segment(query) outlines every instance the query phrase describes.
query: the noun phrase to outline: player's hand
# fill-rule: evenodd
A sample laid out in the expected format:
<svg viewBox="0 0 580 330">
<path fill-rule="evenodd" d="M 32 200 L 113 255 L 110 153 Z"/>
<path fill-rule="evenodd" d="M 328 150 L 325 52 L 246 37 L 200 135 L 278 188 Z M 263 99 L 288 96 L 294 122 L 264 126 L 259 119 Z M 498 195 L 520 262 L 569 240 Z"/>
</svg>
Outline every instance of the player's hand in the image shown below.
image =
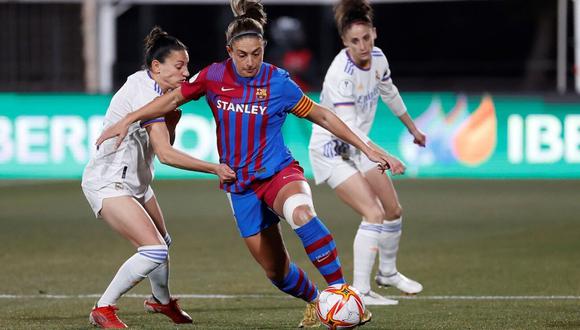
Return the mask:
<svg viewBox="0 0 580 330">
<path fill-rule="evenodd" d="M 236 175 L 235 173 L 228 165 L 224 164 L 218 164 L 216 168 L 215 173 L 218 177 L 220 181 L 220 183 L 231 183 L 236 181 Z"/>
<path fill-rule="evenodd" d="M 101 144 L 105 141 L 114 137 L 118 137 L 115 144 L 115 150 L 119 147 L 123 140 L 126 136 L 128 132 L 128 129 L 131 123 L 127 121 L 126 117 L 125 117 L 113 125 L 105 129 L 100 135 L 95 143 L 98 148 Z"/>
<path fill-rule="evenodd" d="M 368 158 L 372 161 L 376 162 L 379 169 L 383 172 L 389 169 L 393 175 L 404 174 L 406 168 L 403 162 L 397 158 L 389 154 L 378 148 L 370 147 L 370 151 L 366 154 Z"/>
<path fill-rule="evenodd" d="M 416 131 L 409 132 L 412 134 L 414 139 L 413 142 L 418 145 L 422 147 L 425 147 L 426 145 L 426 136 L 423 132 L 418 129 L 414 130 Z"/>
<path fill-rule="evenodd" d="M 388 160 L 387 163 L 388 167 L 393 175 L 401 175 L 405 173 L 406 167 L 404 163 L 396 157 L 395 157 L 391 155 L 387 155 Z M 386 170 L 385 168 L 383 171 Z"/>
<path fill-rule="evenodd" d="M 166 125 L 169 133 L 170 139 L 170 144 L 173 145 L 175 140 L 175 130 L 178 123 L 182 115 L 182 111 L 180 109 L 176 109 L 174 110 L 169 112 L 164 116 Z"/>
</svg>

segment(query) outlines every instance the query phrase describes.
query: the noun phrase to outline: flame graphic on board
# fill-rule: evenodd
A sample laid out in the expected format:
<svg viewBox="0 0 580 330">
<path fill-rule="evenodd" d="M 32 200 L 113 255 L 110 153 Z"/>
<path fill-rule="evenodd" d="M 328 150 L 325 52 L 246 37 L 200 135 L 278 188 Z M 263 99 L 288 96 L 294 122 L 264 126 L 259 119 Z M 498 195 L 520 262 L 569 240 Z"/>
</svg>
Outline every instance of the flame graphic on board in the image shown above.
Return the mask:
<svg viewBox="0 0 580 330">
<path fill-rule="evenodd" d="M 486 161 L 492 155 L 497 143 L 497 121 L 495 113 L 495 108 L 491 96 L 486 95 L 479 106 L 474 112 L 461 126 L 453 138 L 452 143 L 452 150 L 455 158 L 465 165 L 476 166 Z"/>
<path fill-rule="evenodd" d="M 415 123 L 427 136 L 427 148 L 420 148 L 412 143 L 412 138 L 406 130 L 402 133 L 399 139 L 399 145 L 403 158 L 406 162 L 410 174 L 417 173 L 420 167 L 439 165 L 450 165 L 459 163 L 469 166 L 477 166 L 488 160 L 495 150 L 497 139 L 497 121 L 493 101 L 490 95 L 484 96 L 478 108 L 471 115 L 468 110 L 468 104 L 466 95 L 459 95 L 454 106 L 447 115 L 444 110 L 440 98 L 435 96 L 426 110 L 415 119 Z"/>
</svg>

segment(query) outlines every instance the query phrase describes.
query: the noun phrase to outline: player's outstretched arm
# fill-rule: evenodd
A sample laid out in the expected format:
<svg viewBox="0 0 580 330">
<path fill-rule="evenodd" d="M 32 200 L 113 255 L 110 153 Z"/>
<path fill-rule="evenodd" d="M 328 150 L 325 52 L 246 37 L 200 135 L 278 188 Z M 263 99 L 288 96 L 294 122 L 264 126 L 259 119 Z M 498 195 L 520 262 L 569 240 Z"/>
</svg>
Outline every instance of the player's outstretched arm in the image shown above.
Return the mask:
<svg viewBox="0 0 580 330">
<path fill-rule="evenodd" d="M 181 93 L 181 89 L 180 87 L 155 99 L 140 109 L 130 113 L 118 122 L 104 130 L 96 141 L 96 145 L 98 146 L 110 138 L 117 137 L 116 146 L 117 148 L 119 146 L 127 134 L 129 126 L 133 123 L 137 121 L 152 118 L 156 118 L 164 115 L 174 110 L 181 104 L 185 103 L 185 100 Z"/>
<path fill-rule="evenodd" d="M 340 139 L 352 145 L 363 152 L 370 160 L 378 163 L 381 170 L 391 169 L 392 174 L 403 174 L 405 170 L 405 166 L 401 161 L 382 150 L 372 143 L 366 143 L 356 134 L 337 116 L 333 112 L 318 104 L 314 103 L 313 108 L 307 116 L 306 118 L 316 124 L 326 129 Z"/>
<path fill-rule="evenodd" d="M 235 182 L 236 178 L 236 174 L 230 167 L 224 164 L 216 164 L 204 161 L 193 157 L 181 151 L 174 148 L 170 142 L 170 133 L 167 126 L 168 122 L 157 122 L 147 126 L 147 129 L 154 151 L 161 163 L 174 167 L 186 170 L 209 173 L 215 174 L 219 179 L 221 183 Z"/>
</svg>

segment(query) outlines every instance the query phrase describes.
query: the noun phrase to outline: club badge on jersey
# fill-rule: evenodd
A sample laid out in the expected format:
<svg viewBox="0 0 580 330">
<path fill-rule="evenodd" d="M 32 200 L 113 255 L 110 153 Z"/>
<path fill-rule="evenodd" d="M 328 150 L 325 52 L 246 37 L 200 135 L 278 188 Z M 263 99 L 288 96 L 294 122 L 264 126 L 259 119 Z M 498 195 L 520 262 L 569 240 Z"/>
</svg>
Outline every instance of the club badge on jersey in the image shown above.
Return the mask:
<svg viewBox="0 0 580 330">
<path fill-rule="evenodd" d="M 256 98 L 259 100 L 263 100 L 267 98 L 268 97 L 267 90 L 266 88 L 257 88 L 256 91 Z"/>
</svg>

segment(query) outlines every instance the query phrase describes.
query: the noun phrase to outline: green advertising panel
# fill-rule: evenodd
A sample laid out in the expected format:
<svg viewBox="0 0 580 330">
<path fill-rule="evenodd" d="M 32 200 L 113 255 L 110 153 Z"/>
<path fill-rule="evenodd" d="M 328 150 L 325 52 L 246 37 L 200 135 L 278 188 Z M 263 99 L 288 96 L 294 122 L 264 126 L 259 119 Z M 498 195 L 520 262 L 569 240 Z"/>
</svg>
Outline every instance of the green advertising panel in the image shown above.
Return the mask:
<svg viewBox="0 0 580 330">
<path fill-rule="evenodd" d="M 427 134 L 427 148 L 420 148 L 413 144 L 411 137 L 384 104 L 380 103 L 374 126 L 370 135 L 375 142 L 404 161 L 408 169 L 405 177 L 510 178 L 580 178 L 580 103 L 555 103 L 532 97 L 484 95 L 470 96 L 448 93 L 404 93 L 403 97 L 418 126 Z M 0 179 L 56 178 L 80 178 L 84 166 L 95 150 L 94 142 L 100 132 L 103 116 L 110 100 L 111 95 L 15 94 L 0 94 Z M 205 100 L 183 105 L 184 114 L 177 128 L 175 146 L 198 158 L 217 163 L 215 124 Z M 311 125 L 308 121 L 290 115 L 284 126 L 284 134 L 287 145 L 311 177 L 311 170 L 308 158 L 308 147 Z M 156 178 L 173 178 L 204 177 L 204 175 L 176 169 L 156 163 Z M 315 100 L 319 95 L 311 95 Z"/>
</svg>

